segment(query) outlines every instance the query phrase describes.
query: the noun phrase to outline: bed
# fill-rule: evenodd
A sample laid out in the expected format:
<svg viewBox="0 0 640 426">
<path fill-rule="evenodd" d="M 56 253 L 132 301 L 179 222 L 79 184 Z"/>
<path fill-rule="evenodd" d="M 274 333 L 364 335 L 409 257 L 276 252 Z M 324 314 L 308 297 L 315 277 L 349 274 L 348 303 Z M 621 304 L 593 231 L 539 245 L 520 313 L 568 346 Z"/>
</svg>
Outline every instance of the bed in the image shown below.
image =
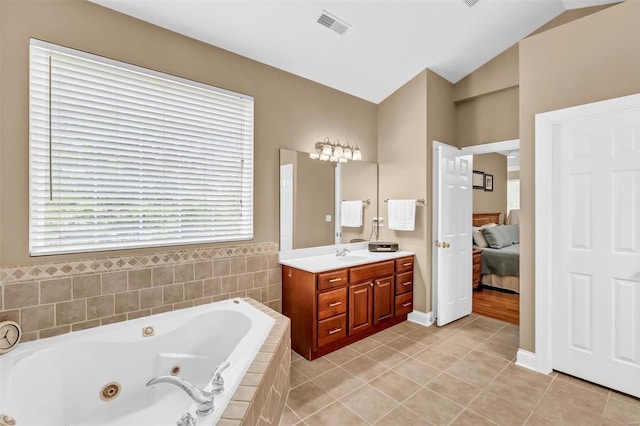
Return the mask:
<svg viewBox="0 0 640 426">
<path fill-rule="evenodd" d="M 499 225 L 501 213 L 473 213 L 474 248 L 482 248 L 481 285 L 509 291 L 519 293 L 519 225 Z M 477 236 L 479 232 L 483 232 L 484 241 Z M 486 231 L 480 231 L 486 228 L 496 228 Z"/>
</svg>

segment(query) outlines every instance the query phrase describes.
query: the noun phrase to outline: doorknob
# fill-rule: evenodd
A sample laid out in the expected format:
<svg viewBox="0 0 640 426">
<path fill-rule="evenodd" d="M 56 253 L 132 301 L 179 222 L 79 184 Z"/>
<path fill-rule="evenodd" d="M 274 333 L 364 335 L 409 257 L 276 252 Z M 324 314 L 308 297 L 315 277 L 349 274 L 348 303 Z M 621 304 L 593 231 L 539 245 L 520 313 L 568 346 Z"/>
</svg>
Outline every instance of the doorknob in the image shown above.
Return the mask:
<svg viewBox="0 0 640 426">
<path fill-rule="evenodd" d="M 450 247 L 450 244 L 446 242 L 443 242 L 442 245 L 443 249 L 444 247 L 445 249 Z"/>
<path fill-rule="evenodd" d="M 443 245 L 437 240 L 436 239 L 435 245 L 436 247 L 440 247 Z"/>
</svg>

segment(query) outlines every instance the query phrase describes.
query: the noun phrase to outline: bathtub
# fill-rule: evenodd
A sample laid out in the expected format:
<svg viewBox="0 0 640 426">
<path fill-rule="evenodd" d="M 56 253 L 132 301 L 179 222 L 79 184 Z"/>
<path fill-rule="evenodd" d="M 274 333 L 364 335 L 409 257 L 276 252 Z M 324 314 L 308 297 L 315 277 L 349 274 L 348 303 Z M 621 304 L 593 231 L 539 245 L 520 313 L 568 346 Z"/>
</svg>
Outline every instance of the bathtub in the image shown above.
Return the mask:
<svg viewBox="0 0 640 426">
<path fill-rule="evenodd" d="M 195 418 L 198 426 L 216 424 L 274 323 L 274 319 L 246 301 L 235 299 L 156 315 L 22 344 L 13 351 L 0 356 L 0 412 L 12 416 L 19 426 L 90 425 L 174 425 L 187 411 Z M 214 397 L 214 412 L 206 416 L 196 416 L 196 405 L 184 391 L 170 384 L 145 385 L 156 376 L 177 374 L 201 389 L 211 390 L 210 378 L 216 367 L 227 360 L 231 365 L 221 374 L 225 381 L 225 390 Z"/>
</svg>

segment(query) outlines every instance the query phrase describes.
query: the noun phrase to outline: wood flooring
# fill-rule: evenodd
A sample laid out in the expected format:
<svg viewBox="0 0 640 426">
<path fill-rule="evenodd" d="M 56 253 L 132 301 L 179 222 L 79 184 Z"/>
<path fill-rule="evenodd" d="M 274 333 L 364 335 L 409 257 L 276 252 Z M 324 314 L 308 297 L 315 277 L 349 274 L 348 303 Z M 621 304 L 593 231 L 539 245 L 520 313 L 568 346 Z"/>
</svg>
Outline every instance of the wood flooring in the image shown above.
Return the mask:
<svg viewBox="0 0 640 426">
<path fill-rule="evenodd" d="M 481 290 L 473 291 L 473 300 L 472 311 L 477 314 L 508 322 L 514 324 L 519 325 L 519 295 L 484 288 Z"/>
</svg>

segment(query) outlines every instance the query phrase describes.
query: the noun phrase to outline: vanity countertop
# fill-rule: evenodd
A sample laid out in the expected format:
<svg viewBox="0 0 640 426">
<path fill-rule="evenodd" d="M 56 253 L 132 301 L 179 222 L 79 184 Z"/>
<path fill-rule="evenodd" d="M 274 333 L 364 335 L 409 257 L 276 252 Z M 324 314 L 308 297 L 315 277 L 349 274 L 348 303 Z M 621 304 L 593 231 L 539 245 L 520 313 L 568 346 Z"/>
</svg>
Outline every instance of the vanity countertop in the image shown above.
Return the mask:
<svg viewBox="0 0 640 426">
<path fill-rule="evenodd" d="M 280 258 L 279 263 L 291 267 L 313 273 L 317 273 L 349 267 L 405 257 L 414 255 L 414 253 L 406 251 L 386 252 L 371 252 L 366 249 L 351 250 L 346 256 L 336 256 L 335 253 L 284 259 Z"/>
</svg>

